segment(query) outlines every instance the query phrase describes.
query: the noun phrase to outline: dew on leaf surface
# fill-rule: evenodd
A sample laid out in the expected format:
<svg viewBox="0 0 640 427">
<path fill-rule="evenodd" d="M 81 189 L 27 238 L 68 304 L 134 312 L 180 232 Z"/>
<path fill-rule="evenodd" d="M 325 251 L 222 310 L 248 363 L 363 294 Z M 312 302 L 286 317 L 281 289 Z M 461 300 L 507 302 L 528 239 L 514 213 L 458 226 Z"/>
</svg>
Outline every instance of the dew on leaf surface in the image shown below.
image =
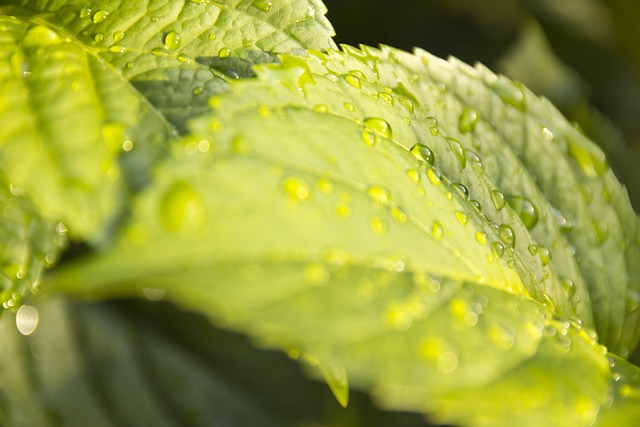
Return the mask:
<svg viewBox="0 0 640 427">
<path fill-rule="evenodd" d="M 569 299 L 573 298 L 576 292 L 576 287 L 574 281 L 568 278 L 564 277 L 560 279 L 560 281 L 561 285 L 565 293 Z"/>
<path fill-rule="evenodd" d="M 394 105 L 394 100 L 392 95 L 386 92 L 380 92 L 376 95 L 378 95 L 378 97 L 386 102 L 391 105 Z"/>
<path fill-rule="evenodd" d="M 515 234 L 513 230 L 510 226 L 506 224 L 501 224 L 503 225 L 500 225 L 499 233 L 500 237 L 508 246 L 513 247 L 515 246 L 515 238 L 516 240 Z"/>
<path fill-rule="evenodd" d="M 491 246 L 492 248 L 493 253 L 499 258 L 501 258 L 505 253 L 505 249 L 503 244 L 499 242 L 492 242 Z"/>
<path fill-rule="evenodd" d="M 441 240 L 444 236 L 444 229 L 441 223 L 437 221 L 434 221 L 431 232 L 432 236 L 437 240 Z"/>
<path fill-rule="evenodd" d="M 488 239 L 488 235 L 484 232 L 479 231 L 477 232 L 476 233 L 476 238 L 477 242 L 483 245 L 484 245 L 487 243 Z"/>
<path fill-rule="evenodd" d="M 543 265 L 547 265 L 551 262 L 552 258 L 552 253 L 547 247 L 539 245 L 537 247 L 537 253 L 539 256 Z"/>
<path fill-rule="evenodd" d="M 346 110 L 350 112 L 354 112 L 356 109 L 354 105 L 350 103 L 346 102 L 343 105 Z"/>
<path fill-rule="evenodd" d="M 447 136 L 447 140 L 451 149 L 457 158 L 462 168 L 466 167 L 466 152 L 464 148 L 460 142 L 454 138 L 448 137 Z"/>
<path fill-rule="evenodd" d="M 506 205 L 507 203 L 507 199 L 505 195 L 502 191 L 495 189 L 491 191 L 490 195 L 495 208 L 498 210 L 502 210 Z"/>
<path fill-rule="evenodd" d="M 465 213 L 460 211 L 456 211 L 455 215 L 458 222 L 462 225 L 467 225 L 469 218 L 468 214 Z"/>
<path fill-rule="evenodd" d="M 457 192 L 465 198 L 463 199 L 468 199 L 469 197 L 469 192 L 466 186 L 460 183 L 455 183 L 453 185 Z"/>
<path fill-rule="evenodd" d="M 364 118 L 363 124 L 367 127 L 372 129 L 378 133 L 386 138 L 391 139 L 392 137 L 392 130 L 390 124 L 385 120 L 381 118 L 375 117 Z"/>
<path fill-rule="evenodd" d="M 427 176 L 429 180 L 433 185 L 437 186 L 441 184 L 441 179 L 437 172 L 433 169 L 432 168 L 427 170 Z"/>
<path fill-rule="evenodd" d="M 362 139 L 365 143 L 366 145 L 371 146 L 375 145 L 379 140 L 379 136 L 373 130 L 369 129 L 365 129 L 361 134 Z"/>
<path fill-rule="evenodd" d="M 226 58 L 230 56 L 231 55 L 231 51 L 229 48 L 225 47 L 224 47 L 219 50 L 218 55 L 221 58 Z"/>
<path fill-rule="evenodd" d="M 170 31 L 165 37 L 164 42 L 164 46 L 168 49 L 174 50 L 178 49 L 181 45 L 181 39 L 180 35 L 176 32 L 174 31 Z"/>
<path fill-rule="evenodd" d="M 406 173 L 409 178 L 414 182 L 417 184 L 419 184 L 421 180 L 421 176 L 419 171 L 416 169 L 408 169 Z"/>
<path fill-rule="evenodd" d="M 425 145 L 418 143 L 411 147 L 410 152 L 417 158 L 433 166 L 435 162 L 435 158 L 433 153 L 431 149 Z"/>
<path fill-rule="evenodd" d="M 547 141 L 551 141 L 554 137 L 554 135 L 552 131 L 546 127 L 543 127 L 541 131 L 543 139 Z"/>
<path fill-rule="evenodd" d="M 471 132 L 474 130 L 478 121 L 479 117 L 476 111 L 470 108 L 465 107 L 462 112 L 459 119 L 458 128 L 461 133 L 464 134 Z"/>
<path fill-rule="evenodd" d="M 102 10 L 98 11 L 94 14 L 92 19 L 93 23 L 99 23 L 105 20 L 109 16 L 109 12 L 105 10 Z"/>
<path fill-rule="evenodd" d="M 539 218 L 538 210 L 534 204 L 528 199 L 524 197 L 520 196 L 509 196 L 507 199 L 509 205 L 518 215 L 527 229 L 532 230 L 538 222 Z"/>
<path fill-rule="evenodd" d="M 402 223 L 406 222 L 408 218 L 407 214 L 403 209 L 396 206 L 395 206 L 391 209 L 391 213 L 393 217 L 397 222 Z"/>
<path fill-rule="evenodd" d="M 272 6 L 272 0 L 254 0 L 251 4 L 252 6 L 261 11 L 266 13 L 267 11 L 268 13 Z"/>
<path fill-rule="evenodd" d="M 347 74 L 343 75 L 343 77 L 346 82 L 353 87 L 357 89 L 361 89 L 361 82 L 360 78 L 352 74 Z"/>
</svg>

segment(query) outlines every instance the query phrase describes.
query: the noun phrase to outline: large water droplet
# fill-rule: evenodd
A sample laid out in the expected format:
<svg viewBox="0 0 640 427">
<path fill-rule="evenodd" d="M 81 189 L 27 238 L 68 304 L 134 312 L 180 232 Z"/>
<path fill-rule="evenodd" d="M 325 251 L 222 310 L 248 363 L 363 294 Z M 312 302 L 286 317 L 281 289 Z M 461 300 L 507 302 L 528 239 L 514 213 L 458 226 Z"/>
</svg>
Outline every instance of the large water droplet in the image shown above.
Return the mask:
<svg viewBox="0 0 640 427">
<path fill-rule="evenodd" d="M 296 200 L 305 200 L 309 199 L 311 194 L 309 185 L 301 179 L 294 177 L 287 177 L 283 182 L 283 188 L 285 192 L 291 199 Z"/>
<path fill-rule="evenodd" d="M 424 161 L 433 166 L 435 161 L 434 155 L 431 149 L 425 145 L 418 143 L 411 147 L 410 151 L 414 156 L 420 160 Z"/>
<path fill-rule="evenodd" d="M 230 56 L 231 55 L 231 51 L 229 48 L 225 47 L 224 47 L 219 50 L 218 55 L 221 58 L 226 58 Z"/>
<path fill-rule="evenodd" d="M 466 153 L 464 148 L 459 141 L 453 138 L 448 137 L 446 138 L 449 143 L 450 147 L 460 163 L 461 167 L 466 167 Z"/>
<path fill-rule="evenodd" d="M 533 203 L 528 199 L 521 196 L 509 196 L 507 200 L 512 209 L 516 212 L 522 221 L 525 226 L 530 230 L 535 227 L 538 222 L 539 217 L 537 209 Z"/>
<path fill-rule="evenodd" d="M 92 19 L 93 23 L 99 23 L 103 21 L 109 16 L 109 12 L 105 10 L 102 10 L 98 11 L 94 14 Z"/>
<path fill-rule="evenodd" d="M 386 138 L 391 139 L 392 137 L 392 131 L 391 127 L 389 123 L 383 119 L 375 117 L 364 118 L 363 124 L 368 127 L 374 130 Z"/>
<path fill-rule="evenodd" d="M 458 127 L 460 132 L 464 134 L 471 132 L 474 130 L 477 123 L 479 117 L 476 111 L 467 107 L 465 107 L 460 115 Z"/>
<path fill-rule="evenodd" d="M 268 13 L 272 6 L 272 1 L 270 0 L 254 0 L 251 4 L 252 4 L 252 6 L 266 13 L 267 11 Z"/>
<path fill-rule="evenodd" d="M 171 31 L 166 35 L 164 40 L 164 44 L 167 49 L 175 50 L 179 48 L 181 44 L 181 39 L 180 35 L 176 32 L 175 31 Z"/>
<path fill-rule="evenodd" d="M 181 230 L 193 231 L 197 231 L 206 223 L 207 217 L 207 211 L 204 201 L 199 193 L 188 183 L 184 181 L 175 181 L 169 188 L 163 196 L 160 202 L 160 215 L 161 221 L 166 230 L 173 232 Z"/>
</svg>

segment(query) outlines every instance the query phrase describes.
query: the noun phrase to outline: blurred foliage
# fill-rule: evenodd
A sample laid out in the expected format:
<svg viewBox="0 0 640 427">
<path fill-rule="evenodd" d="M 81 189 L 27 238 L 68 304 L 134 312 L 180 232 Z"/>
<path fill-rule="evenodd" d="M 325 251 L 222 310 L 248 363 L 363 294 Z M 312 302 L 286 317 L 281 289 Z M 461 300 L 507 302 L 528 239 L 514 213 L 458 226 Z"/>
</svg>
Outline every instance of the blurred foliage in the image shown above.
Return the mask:
<svg viewBox="0 0 640 427">
<path fill-rule="evenodd" d="M 640 175 L 636 166 L 640 158 L 640 120 L 636 119 L 640 111 L 640 49 L 636 46 L 640 35 L 640 2 L 618 0 L 398 0 L 390 7 L 388 2 L 380 0 L 326 0 L 328 15 L 336 30 L 338 43 L 377 45 L 383 43 L 410 50 L 416 45 L 442 57 L 451 55 L 469 63 L 479 62 L 522 82 L 537 93 L 546 96 L 572 121 L 576 122 L 586 133 L 606 150 L 616 174 L 628 187 L 630 198 L 636 210 L 640 210 Z"/>
</svg>

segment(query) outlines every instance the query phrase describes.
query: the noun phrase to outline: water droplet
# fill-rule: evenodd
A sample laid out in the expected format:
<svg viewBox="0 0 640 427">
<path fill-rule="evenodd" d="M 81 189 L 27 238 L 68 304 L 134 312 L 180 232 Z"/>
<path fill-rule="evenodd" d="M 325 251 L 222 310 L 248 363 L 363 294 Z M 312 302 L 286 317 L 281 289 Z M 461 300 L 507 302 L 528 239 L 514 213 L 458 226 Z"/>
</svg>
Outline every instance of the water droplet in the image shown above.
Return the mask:
<svg viewBox="0 0 640 427">
<path fill-rule="evenodd" d="M 326 285 L 330 277 L 330 275 L 327 269 L 323 264 L 319 263 L 311 263 L 304 267 L 303 274 L 304 281 L 309 284 L 316 286 L 322 286 Z"/>
<path fill-rule="evenodd" d="M 209 34 L 208 38 L 211 42 L 212 41 L 216 39 L 216 35 L 214 33 L 210 33 L 212 34 Z"/>
<path fill-rule="evenodd" d="M 271 109 L 267 106 L 263 105 L 259 105 L 257 109 L 258 114 L 261 118 L 268 119 L 272 117 L 272 113 Z"/>
<path fill-rule="evenodd" d="M 164 58 L 169 57 L 169 53 L 163 48 L 153 48 L 151 51 L 152 54 L 158 57 Z"/>
<path fill-rule="evenodd" d="M 385 188 L 381 186 L 372 186 L 367 189 L 367 194 L 376 202 L 381 204 L 388 203 L 391 199 L 391 195 L 389 191 Z"/>
<path fill-rule="evenodd" d="M 160 202 L 160 215 L 161 221 L 166 230 L 173 232 L 181 230 L 196 231 L 200 229 L 205 223 L 207 218 L 207 211 L 205 203 L 201 196 L 190 184 L 185 181 L 175 181 L 169 188 L 163 196 Z"/>
<path fill-rule="evenodd" d="M 105 10 L 101 10 L 99 11 L 98 11 L 94 14 L 92 19 L 93 23 L 97 23 L 96 24 L 103 21 L 109 16 L 109 12 Z"/>
<path fill-rule="evenodd" d="M 345 103 L 343 104 L 346 110 L 350 112 L 354 112 L 356 109 L 354 105 L 350 103 Z"/>
<path fill-rule="evenodd" d="M 538 251 L 538 247 L 535 245 L 532 244 L 528 246 L 528 250 L 531 255 L 533 256 L 537 255 Z"/>
<path fill-rule="evenodd" d="M 433 185 L 437 186 L 441 184 L 441 179 L 439 175 L 433 168 L 427 170 L 427 176 L 429 180 Z"/>
<path fill-rule="evenodd" d="M 455 214 L 456 218 L 460 224 L 465 225 L 468 223 L 469 218 L 468 214 L 465 213 L 457 210 Z"/>
<path fill-rule="evenodd" d="M 515 245 L 516 236 L 513 230 L 509 225 L 503 224 L 500 227 L 499 232 L 500 238 L 509 246 L 513 248 Z"/>
<path fill-rule="evenodd" d="M 466 199 L 470 198 L 469 197 L 469 192 L 466 186 L 460 183 L 454 183 L 453 185 L 457 192 L 461 195 Z"/>
<path fill-rule="evenodd" d="M 370 222 L 370 224 L 372 228 L 375 232 L 379 234 L 383 234 L 387 232 L 388 227 L 385 221 L 378 217 L 373 217 Z"/>
<path fill-rule="evenodd" d="M 444 236 L 444 230 L 442 225 L 438 221 L 434 221 L 431 232 L 432 236 L 437 240 L 441 240 Z"/>
<path fill-rule="evenodd" d="M 175 31 L 171 31 L 166 35 L 164 40 L 164 44 L 167 49 L 175 50 L 179 48 L 181 44 L 181 39 L 180 35 L 176 32 Z"/>
<path fill-rule="evenodd" d="M 482 208 L 480 203 L 476 200 L 471 200 L 469 201 L 479 213 L 480 211 L 481 213 L 481 208 Z"/>
<path fill-rule="evenodd" d="M 420 160 L 424 161 L 433 166 L 435 161 L 434 155 L 431 149 L 425 145 L 417 143 L 411 147 L 410 151 L 414 156 Z"/>
<path fill-rule="evenodd" d="M 309 199 L 311 194 L 309 185 L 301 179 L 294 177 L 287 177 L 283 182 L 283 188 L 285 192 L 291 199 L 296 200 L 305 200 Z"/>
<path fill-rule="evenodd" d="M 605 222 L 599 221 L 594 221 L 593 224 L 593 228 L 596 239 L 597 245 L 601 245 L 605 243 L 609 235 L 609 230 L 608 226 Z"/>
<path fill-rule="evenodd" d="M 370 129 L 365 129 L 362 133 L 361 135 L 363 140 L 368 146 L 372 146 L 376 144 L 379 140 L 379 136 L 375 132 Z"/>
<path fill-rule="evenodd" d="M 508 203 L 512 209 L 516 212 L 522 221 L 525 226 L 530 230 L 535 227 L 538 221 L 539 217 L 537 209 L 533 203 L 528 199 L 521 196 L 509 196 L 507 199 Z"/>
<path fill-rule="evenodd" d="M 108 49 L 109 52 L 116 53 L 123 53 L 126 51 L 126 47 L 122 45 L 115 44 L 115 45 L 110 46 Z"/>
<path fill-rule="evenodd" d="M 543 127 L 542 130 L 542 136 L 544 140 L 551 141 L 554 137 L 554 136 L 553 132 L 546 127 Z"/>
<path fill-rule="evenodd" d="M 22 38 L 21 43 L 24 47 L 43 46 L 48 45 L 57 44 L 61 42 L 60 36 L 53 30 L 49 28 L 42 25 L 36 25 L 31 28 L 26 32 Z M 13 58 L 17 58 L 17 56 Z"/>
<path fill-rule="evenodd" d="M 102 41 L 103 41 L 104 37 L 105 36 L 101 33 L 97 33 L 94 37 L 94 41 L 98 43 Z"/>
<path fill-rule="evenodd" d="M 121 31 L 116 31 L 113 35 L 113 40 L 116 42 L 122 41 L 125 37 L 125 33 Z"/>
<path fill-rule="evenodd" d="M 393 138 L 392 137 L 392 131 L 391 127 L 388 122 L 380 118 L 375 117 L 371 117 L 364 119 L 363 124 L 377 132 L 381 135 L 389 139 Z"/>
<path fill-rule="evenodd" d="M 405 108 L 406 108 L 408 112 L 412 115 L 414 115 L 415 107 L 413 102 L 411 99 L 401 96 L 400 95 L 399 100 L 400 104 Z"/>
<path fill-rule="evenodd" d="M 231 51 L 229 48 L 225 47 L 224 47 L 219 50 L 218 55 L 221 58 L 226 58 L 230 56 L 231 55 Z"/>
<path fill-rule="evenodd" d="M 500 259 L 503 255 L 504 257 L 505 250 L 504 246 L 502 243 L 498 242 L 492 242 L 491 246 L 494 253 Z"/>
<path fill-rule="evenodd" d="M 183 62 L 181 63 L 191 64 L 193 61 L 193 59 L 187 55 L 183 54 L 181 54 L 177 56 L 178 61 Z"/>
<path fill-rule="evenodd" d="M 496 92 L 503 102 L 520 110 L 525 110 L 525 100 L 523 92 L 520 86 L 511 82 L 505 78 L 498 78 L 492 86 L 493 90 Z"/>
<path fill-rule="evenodd" d="M 421 176 L 419 171 L 416 169 L 408 169 L 406 173 L 409 178 L 414 182 L 417 184 L 419 184 L 421 180 Z"/>
<path fill-rule="evenodd" d="M 18 310 L 16 314 L 16 325 L 19 332 L 23 335 L 27 336 L 32 334 L 36 329 L 38 325 L 39 321 L 39 314 L 38 310 L 34 307 L 26 305 L 22 305 Z"/>
<path fill-rule="evenodd" d="M 361 89 L 361 79 L 352 74 L 346 74 L 342 76 L 346 82 L 353 87 L 357 89 Z"/>
<path fill-rule="evenodd" d="M 394 99 L 392 95 L 386 92 L 380 92 L 376 95 L 378 95 L 378 97 L 386 102 L 391 105 L 394 105 Z"/>
<path fill-rule="evenodd" d="M 492 325 L 489 330 L 489 336 L 490 340 L 500 348 L 504 350 L 508 350 L 514 345 L 515 337 L 516 333 L 513 327 L 505 325 Z"/>
<path fill-rule="evenodd" d="M 487 243 L 488 239 L 487 233 L 479 231 L 475 234 L 477 242 L 483 245 Z"/>
<path fill-rule="evenodd" d="M 347 204 L 344 202 L 339 202 L 335 207 L 335 212 L 339 217 L 344 218 L 348 218 L 351 216 L 352 212 L 351 207 Z"/>
<path fill-rule="evenodd" d="M 467 107 L 465 107 L 460 115 L 458 127 L 460 132 L 464 134 L 471 132 L 474 130 L 479 118 L 479 117 L 476 111 Z"/>
<path fill-rule="evenodd" d="M 551 262 L 552 258 L 552 254 L 550 250 L 544 246 L 538 245 L 537 248 L 537 252 L 540 257 L 541 261 L 544 266 L 548 265 Z"/>
<path fill-rule="evenodd" d="M 91 13 L 91 8 L 87 7 L 85 7 L 80 11 L 79 16 L 81 18 L 86 18 L 90 17 Z"/>
<path fill-rule="evenodd" d="M 576 292 L 576 287 L 574 281 L 568 278 L 565 277 L 560 279 L 560 282 L 563 289 L 569 299 L 573 298 Z"/>
<path fill-rule="evenodd" d="M 327 179 L 322 178 L 318 180 L 317 185 L 321 192 L 325 194 L 330 194 L 333 192 L 334 188 L 333 183 Z"/>
<path fill-rule="evenodd" d="M 502 210 L 506 205 L 507 201 L 507 199 L 505 195 L 502 191 L 495 189 L 491 191 L 491 198 L 495 208 L 498 210 Z"/>
<path fill-rule="evenodd" d="M 268 13 L 272 6 L 272 1 L 270 0 L 255 0 L 252 2 L 252 6 L 266 13 L 267 11 Z"/>
<path fill-rule="evenodd" d="M 464 148 L 459 141 L 453 138 L 448 137 L 446 138 L 449 143 L 450 147 L 457 158 L 462 168 L 466 167 L 466 153 Z"/>
<path fill-rule="evenodd" d="M 599 148 L 588 141 L 580 139 L 567 138 L 567 142 L 568 154 L 577 164 L 586 177 L 593 178 L 600 176 L 608 169 L 608 161 L 603 151 Z"/>
<path fill-rule="evenodd" d="M 396 221 L 400 223 L 404 223 L 407 221 L 408 217 L 407 213 L 401 208 L 395 206 L 391 209 L 391 213 L 393 217 Z"/>
<path fill-rule="evenodd" d="M 473 151 L 469 150 L 465 150 L 467 151 L 467 157 L 472 166 L 475 168 L 482 170 L 484 167 L 482 160 L 479 156 L 478 154 Z"/>
</svg>

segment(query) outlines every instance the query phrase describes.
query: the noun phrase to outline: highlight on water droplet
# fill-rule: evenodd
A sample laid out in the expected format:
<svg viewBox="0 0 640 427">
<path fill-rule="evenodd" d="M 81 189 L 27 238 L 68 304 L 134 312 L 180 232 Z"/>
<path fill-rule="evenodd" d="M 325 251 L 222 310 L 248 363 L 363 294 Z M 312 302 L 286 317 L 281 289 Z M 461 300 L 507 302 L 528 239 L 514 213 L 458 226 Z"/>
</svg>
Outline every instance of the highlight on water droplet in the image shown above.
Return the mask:
<svg viewBox="0 0 640 427">
<path fill-rule="evenodd" d="M 433 166 L 435 162 L 435 158 L 433 153 L 431 149 L 425 145 L 418 143 L 411 146 L 410 152 L 418 159 L 424 161 L 432 166 Z"/>
<path fill-rule="evenodd" d="M 507 201 L 510 206 L 518 215 L 527 229 L 532 230 L 538 222 L 539 216 L 538 211 L 534 204 L 528 199 L 521 196 L 508 196 Z"/>
<path fill-rule="evenodd" d="M 98 11 L 94 14 L 92 19 L 93 23 L 99 23 L 105 20 L 109 15 L 109 11 L 103 10 L 99 10 L 101 11 Z"/>
<path fill-rule="evenodd" d="M 165 35 L 164 44 L 167 49 L 175 50 L 179 48 L 181 44 L 181 39 L 180 35 L 176 32 L 172 31 Z"/>
<path fill-rule="evenodd" d="M 255 0 L 250 4 L 254 7 L 266 13 L 267 11 L 268 13 L 272 6 L 272 1 L 270 0 Z"/>
<path fill-rule="evenodd" d="M 497 189 L 495 189 L 491 191 L 490 195 L 495 208 L 498 210 L 502 210 L 506 205 L 507 203 L 507 199 L 504 193 Z"/>
<path fill-rule="evenodd" d="M 303 201 L 309 199 L 311 195 L 310 186 L 304 181 L 296 177 L 289 177 L 284 179 L 282 184 L 285 192 L 291 199 Z"/>
<path fill-rule="evenodd" d="M 460 116 L 458 125 L 459 131 L 463 134 L 465 134 L 473 131 L 478 121 L 479 117 L 476 111 L 470 108 L 465 107 L 462 112 Z"/>
<path fill-rule="evenodd" d="M 378 133 L 386 138 L 391 139 L 392 137 L 392 130 L 390 124 L 382 118 L 374 117 L 364 118 L 363 124 L 367 127 L 372 129 Z"/>
<path fill-rule="evenodd" d="M 37 309 L 33 306 L 23 305 L 18 310 L 16 314 L 16 325 L 19 332 L 23 335 L 27 336 L 33 334 L 38 326 L 39 320 L 39 313 Z"/>
</svg>

